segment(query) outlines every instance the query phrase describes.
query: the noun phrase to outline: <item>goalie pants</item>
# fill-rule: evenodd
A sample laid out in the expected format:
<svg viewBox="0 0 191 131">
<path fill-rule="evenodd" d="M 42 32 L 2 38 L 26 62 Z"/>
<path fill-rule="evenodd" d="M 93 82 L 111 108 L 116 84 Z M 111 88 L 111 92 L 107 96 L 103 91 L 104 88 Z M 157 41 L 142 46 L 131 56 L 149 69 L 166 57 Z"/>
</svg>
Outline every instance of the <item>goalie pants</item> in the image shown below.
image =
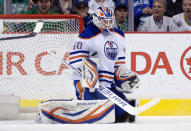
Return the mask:
<svg viewBox="0 0 191 131">
<path fill-rule="evenodd" d="M 90 91 L 89 93 L 89 88 L 83 88 L 81 85 L 80 81 L 78 80 L 74 80 L 74 84 L 77 98 L 79 100 L 96 100 L 107 99 L 106 97 L 102 95 L 99 91 L 95 90 L 95 92 L 91 93 Z M 111 88 L 112 89 L 108 88 L 114 93 L 124 100 L 129 103 L 129 102 L 125 95 L 122 93 L 118 91 L 117 91 L 115 87 Z M 115 116 L 122 116 L 120 115 L 127 113 L 124 110 L 119 107 L 120 106 L 115 105 Z"/>
</svg>

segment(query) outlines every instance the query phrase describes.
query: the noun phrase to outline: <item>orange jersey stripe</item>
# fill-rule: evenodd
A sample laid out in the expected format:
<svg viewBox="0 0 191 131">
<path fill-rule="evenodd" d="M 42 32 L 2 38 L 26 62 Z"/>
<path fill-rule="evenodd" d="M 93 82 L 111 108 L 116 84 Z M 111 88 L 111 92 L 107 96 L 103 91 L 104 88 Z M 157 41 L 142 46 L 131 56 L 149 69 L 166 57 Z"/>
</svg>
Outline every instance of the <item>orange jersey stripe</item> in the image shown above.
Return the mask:
<svg viewBox="0 0 191 131">
<path fill-rule="evenodd" d="M 99 77 L 105 77 L 103 78 L 113 79 L 114 77 L 107 76 L 103 75 L 99 75 Z"/>
<path fill-rule="evenodd" d="M 69 60 L 75 59 L 78 58 L 88 58 L 88 56 L 84 55 L 77 55 L 79 56 L 70 57 Z"/>
<path fill-rule="evenodd" d="M 123 62 L 115 62 L 115 64 L 125 64 L 125 61 L 121 61 Z"/>
</svg>

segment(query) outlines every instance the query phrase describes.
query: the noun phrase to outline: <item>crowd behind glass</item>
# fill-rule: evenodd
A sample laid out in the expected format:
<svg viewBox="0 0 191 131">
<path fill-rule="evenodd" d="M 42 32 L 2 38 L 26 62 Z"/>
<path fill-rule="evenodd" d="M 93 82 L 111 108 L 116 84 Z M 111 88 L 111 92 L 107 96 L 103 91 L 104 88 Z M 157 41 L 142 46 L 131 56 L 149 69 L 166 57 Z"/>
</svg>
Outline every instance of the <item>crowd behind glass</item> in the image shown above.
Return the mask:
<svg viewBox="0 0 191 131">
<path fill-rule="evenodd" d="M 115 23 L 114 27 L 126 32 L 128 31 L 128 0 L 12 0 L 10 4 L 11 10 L 11 14 L 76 14 L 83 17 L 85 27 L 92 22 L 92 16 L 94 12 L 98 7 L 103 6 L 109 7 L 115 14 Z M 133 6 L 135 11 L 133 12 L 134 18 L 134 31 L 145 32 L 183 32 L 191 30 L 191 0 L 134 0 Z M 0 14 L 5 14 L 4 10 L 5 10 L 4 4 L 3 0 L 0 0 Z"/>
</svg>

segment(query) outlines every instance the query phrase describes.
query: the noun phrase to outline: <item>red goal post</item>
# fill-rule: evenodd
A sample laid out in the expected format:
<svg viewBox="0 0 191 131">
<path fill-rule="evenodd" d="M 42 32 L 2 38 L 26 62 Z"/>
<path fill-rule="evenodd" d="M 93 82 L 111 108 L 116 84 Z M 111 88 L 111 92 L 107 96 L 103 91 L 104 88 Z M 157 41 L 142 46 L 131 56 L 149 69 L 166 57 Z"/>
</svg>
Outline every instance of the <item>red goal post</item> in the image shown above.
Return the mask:
<svg viewBox="0 0 191 131">
<path fill-rule="evenodd" d="M 83 19 L 79 15 L 65 14 L 60 15 L 0 15 L 0 27 L 1 33 L 0 38 L 16 36 L 24 35 L 32 32 L 37 22 L 40 20 L 44 23 L 43 27 L 40 33 L 34 37 L 28 38 L 8 40 L 4 40 L 0 41 L 0 82 L 1 80 L 0 89 L 0 95 L 14 95 L 20 97 L 20 103 L 21 107 L 33 107 L 38 105 L 41 100 L 54 99 L 68 99 L 75 98 L 74 89 L 72 81 L 70 80 L 70 76 L 72 72 L 68 67 L 52 56 L 47 53 L 48 49 L 56 53 L 56 54 L 64 59 L 68 59 L 68 53 L 70 50 L 72 44 L 77 37 L 79 33 L 83 31 L 84 27 Z"/>
</svg>

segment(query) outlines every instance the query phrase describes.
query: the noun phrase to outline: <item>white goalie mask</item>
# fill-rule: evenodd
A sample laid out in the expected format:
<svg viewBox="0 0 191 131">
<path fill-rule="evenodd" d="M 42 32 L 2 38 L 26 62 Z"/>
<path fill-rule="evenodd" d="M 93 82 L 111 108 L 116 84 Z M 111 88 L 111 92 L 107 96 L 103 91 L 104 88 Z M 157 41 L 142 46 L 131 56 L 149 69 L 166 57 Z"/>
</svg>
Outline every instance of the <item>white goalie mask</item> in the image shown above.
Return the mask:
<svg viewBox="0 0 191 131">
<path fill-rule="evenodd" d="M 137 87 L 138 89 L 139 84 L 139 80 L 138 75 L 134 72 L 128 69 L 127 66 L 128 65 L 123 64 L 121 65 L 116 69 L 114 79 L 116 87 L 117 90 L 121 92 L 130 93 L 132 93 Z"/>
<path fill-rule="evenodd" d="M 107 8 L 109 7 L 105 7 L 101 6 L 103 7 L 99 7 L 96 11 L 93 16 L 93 22 L 96 26 L 102 30 L 105 29 L 109 30 L 109 29 L 113 28 L 113 26 L 115 18 L 114 14 L 111 9 Z"/>
</svg>

